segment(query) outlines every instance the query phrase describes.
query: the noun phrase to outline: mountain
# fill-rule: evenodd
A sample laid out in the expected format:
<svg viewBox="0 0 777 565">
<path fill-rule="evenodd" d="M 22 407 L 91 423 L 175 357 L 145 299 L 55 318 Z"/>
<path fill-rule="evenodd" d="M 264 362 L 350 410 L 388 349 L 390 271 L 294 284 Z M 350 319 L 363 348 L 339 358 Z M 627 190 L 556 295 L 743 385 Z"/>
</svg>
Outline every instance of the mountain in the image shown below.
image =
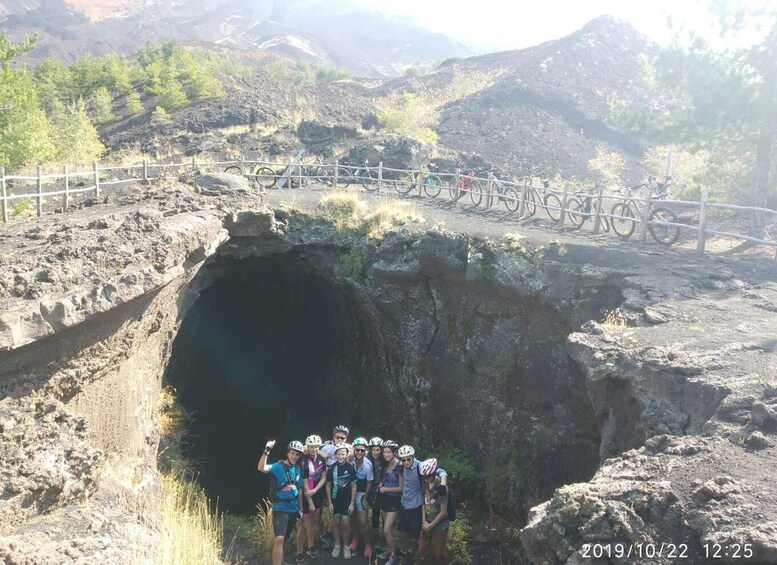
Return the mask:
<svg viewBox="0 0 777 565">
<path fill-rule="evenodd" d="M 379 144 L 384 133 L 375 117 L 403 92 L 415 93 L 438 119 L 432 127 L 439 135 L 438 155 L 455 159 L 463 167 L 481 166 L 509 176 L 537 175 L 592 178 L 587 163 L 597 156 L 597 147 L 622 154 L 635 179 L 641 176 L 642 143 L 610 123 L 614 104 L 645 105 L 658 98 L 642 79 L 640 56 L 653 54 L 658 48 L 624 22 L 602 16 L 571 35 L 530 48 L 447 60 L 424 76 L 371 80 L 355 78 L 292 88 L 274 82 L 266 76 L 243 77 L 225 80 L 227 99 L 203 101 L 174 113 L 175 127 L 165 132 L 149 123 L 147 117 L 113 124 L 103 131 L 112 150 L 137 144 L 143 152 L 154 153 L 158 140 L 167 145 L 163 151 L 175 151 L 175 146 L 209 146 L 216 154 L 235 153 L 289 156 L 299 147 L 343 155 L 360 146 Z M 235 127 L 249 125 L 251 115 L 256 116 L 255 131 L 229 135 Z"/>
<path fill-rule="evenodd" d="M 173 40 L 211 43 L 249 50 L 258 50 L 284 53 L 299 61 L 345 69 L 354 74 L 365 76 L 394 75 L 411 66 L 468 54 L 466 48 L 444 35 L 429 32 L 409 20 L 386 16 L 344 0 L 114 0 L 1 0 L 0 5 L 0 25 L 14 40 L 35 33 L 39 36 L 38 48 L 28 55 L 30 61 L 51 56 L 68 62 L 87 53 L 102 54 L 112 51 L 131 54 L 149 40 L 162 41 Z"/>
</svg>

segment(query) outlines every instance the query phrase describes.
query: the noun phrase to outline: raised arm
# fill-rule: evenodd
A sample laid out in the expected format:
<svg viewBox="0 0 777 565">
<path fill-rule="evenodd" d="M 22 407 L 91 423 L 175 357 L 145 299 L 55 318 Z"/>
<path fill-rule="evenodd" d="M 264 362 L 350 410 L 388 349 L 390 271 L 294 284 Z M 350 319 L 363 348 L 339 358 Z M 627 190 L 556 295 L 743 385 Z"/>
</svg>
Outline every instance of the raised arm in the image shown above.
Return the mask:
<svg viewBox="0 0 777 565">
<path fill-rule="evenodd" d="M 257 464 L 257 468 L 260 472 L 265 473 L 269 473 L 271 466 L 267 464 L 267 459 L 269 455 L 270 451 L 275 444 L 275 440 L 269 440 L 266 444 L 265 448 Z"/>
</svg>

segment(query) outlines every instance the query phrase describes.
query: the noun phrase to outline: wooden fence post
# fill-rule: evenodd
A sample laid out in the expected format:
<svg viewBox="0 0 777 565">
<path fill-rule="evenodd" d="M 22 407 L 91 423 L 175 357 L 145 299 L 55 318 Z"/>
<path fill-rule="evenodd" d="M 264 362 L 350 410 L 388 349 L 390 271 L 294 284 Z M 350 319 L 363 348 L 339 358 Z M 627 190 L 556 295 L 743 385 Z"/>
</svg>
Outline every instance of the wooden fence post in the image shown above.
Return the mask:
<svg viewBox="0 0 777 565">
<path fill-rule="evenodd" d="M 518 207 L 519 219 L 523 217 L 525 213 L 526 203 L 526 196 L 529 192 L 529 181 L 527 178 L 524 183 L 523 189 L 519 197 Z"/>
<path fill-rule="evenodd" d="M 461 169 L 456 167 L 455 171 L 454 184 L 453 191 L 454 189 L 454 204 L 458 204 L 460 196 Z"/>
<path fill-rule="evenodd" d="M 64 193 L 64 208 L 63 212 L 67 212 L 69 205 L 69 179 L 68 166 L 64 164 L 64 184 L 65 188 Z"/>
<path fill-rule="evenodd" d="M 245 158 L 243 153 L 241 151 L 240 162 L 240 166 L 239 164 L 240 170 L 241 177 L 243 174 L 244 176 L 245 166 Z"/>
<path fill-rule="evenodd" d="M 492 198 L 494 182 L 494 177 L 493 172 L 489 171 L 487 183 L 486 202 L 485 209 L 490 209 L 492 205 Z"/>
<path fill-rule="evenodd" d="M 95 191 L 95 197 L 98 198 L 100 197 L 100 188 L 99 169 L 99 165 L 97 161 L 94 161 L 93 166 L 94 175 Z"/>
<path fill-rule="evenodd" d="M 697 251 L 696 249 L 697 256 L 703 256 L 705 252 L 706 238 L 705 230 L 706 228 L 706 210 L 709 193 L 709 189 L 704 188 L 701 193 L 700 204 L 699 227 L 697 242 Z"/>
<path fill-rule="evenodd" d="M 195 177 L 196 175 L 196 156 L 194 155 L 192 156 L 191 167 L 192 177 Z"/>
<path fill-rule="evenodd" d="M 641 236 L 641 243 L 646 245 L 647 239 L 648 223 L 652 206 L 652 199 L 653 193 L 652 188 L 649 191 L 645 200 L 645 205 L 643 209 L 642 217 Z"/>
<path fill-rule="evenodd" d="M 378 186 L 377 190 L 379 194 L 382 191 L 383 173 L 383 164 L 382 160 L 380 160 L 378 166 Z"/>
<path fill-rule="evenodd" d="M 604 186 L 599 186 L 597 192 L 596 203 L 596 207 L 594 215 L 594 228 L 593 233 L 598 234 L 600 230 L 600 223 L 602 206 L 603 198 Z"/>
<path fill-rule="evenodd" d="M 562 228 L 564 226 L 566 213 L 569 194 L 569 184 L 567 181 L 564 186 L 564 191 L 562 197 L 562 208 L 560 214 L 559 224 Z"/>
<path fill-rule="evenodd" d="M 148 171 L 148 160 L 144 158 L 143 161 L 143 180 L 145 184 L 149 184 Z"/>
<path fill-rule="evenodd" d="M 333 188 L 337 188 L 338 184 L 339 168 L 339 159 L 336 159 L 335 162 L 334 169 L 334 173 L 333 178 L 334 176 Z"/>
<path fill-rule="evenodd" d="M 2 217 L 3 223 L 8 223 L 8 212 L 7 193 L 7 189 L 5 177 L 5 171 L 4 167 L 0 167 L 0 188 L 2 200 Z"/>
<path fill-rule="evenodd" d="M 40 217 L 42 216 L 42 204 L 43 200 L 42 181 L 42 167 L 38 165 L 37 170 L 37 216 Z"/>
</svg>

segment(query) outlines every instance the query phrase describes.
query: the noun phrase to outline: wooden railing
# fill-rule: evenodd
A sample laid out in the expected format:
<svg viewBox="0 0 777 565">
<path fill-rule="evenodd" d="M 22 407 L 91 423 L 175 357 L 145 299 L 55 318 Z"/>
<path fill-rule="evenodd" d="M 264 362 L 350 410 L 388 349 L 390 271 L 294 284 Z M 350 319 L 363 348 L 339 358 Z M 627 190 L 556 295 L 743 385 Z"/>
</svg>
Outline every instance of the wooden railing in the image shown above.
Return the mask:
<svg viewBox="0 0 777 565">
<path fill-rule="evenodd" d="M 37 216 L 42 216 L 45 203 L 61 198 L 61 210 L 67 212 L 77 195 L 91 195 L 98 199 L 106 187 L 130 183 L 150 183 L 168 175 L 185 173 L 196 175 L 204 171 L 233 171 L 255 180 L 264 186 L 271 187 L 282 178 L 286 187 L 298 187 L 311 182 L 320 182 L 332 186 L 358 184 L 379 192 L 396 190 L 399 194 L 450 198 L 458 207 L 469 200 L 475 208 L 493 210 L 497 204 L 504 203 L 507 214 L 519 220 L 529 219 L 539 210 L 545 210 L 549 218 L 559 227 L 580 227 L 589 218 L 594 233 L 600 233 L 602 226 L 608 228 L 618 222 L 639 227 L 633 230 L 644 244 L 650 231 L 672 227 L 695 234 L 697 254 L 704 255 L 708 236 L 724 237 L 777 248 L 777 237 L 757 238 L 716 228 L 709 216 L 717 210 L 749 214 L 756 212 L 770 218 L 772 229 L 777 231 L 777 211 L 771 209 L 709 202 L 709 192 L 703 189 L 700 201 L 655 200 L 650 193 L 643 199 L 606 192 L 600 188 L 587 192 L 576 191 L 567 185 L 563 187 L 535 186 L 531 177 L 508 182 L 498 179 L 491 173 L 474 176 L 462 174 L 461 169 L 451 173 L 434 173 L 440 184 L 432 186 L 424 181 L 431 172 L 389 168 L 379 163 L 377 167 L 314 163 L 253 161 L 244 159 L 228 161 L 197 161 L 194 156 L 191 161 L 175 163 L 152 163 L 147 160 L 133 165 L 102 165 L 95 161 L 87 171 L 70 171 L 66 165 L 59 173 L 44 173 L 40 166 L 35 175 L 6 175 L 4 169 L 0 167 L 0 201 L 3 222 L 7 223 L 22 201 L 35 200 Z M 678 222 L 656 221 L 649 213 L 658 207 L 670 208 L 692 218 Z M 622 216 L 611 213 L 616 203 L 627 203 L 633 216 Z M 419 176 L 408 186 L 411 173 Z"/>
</svg>

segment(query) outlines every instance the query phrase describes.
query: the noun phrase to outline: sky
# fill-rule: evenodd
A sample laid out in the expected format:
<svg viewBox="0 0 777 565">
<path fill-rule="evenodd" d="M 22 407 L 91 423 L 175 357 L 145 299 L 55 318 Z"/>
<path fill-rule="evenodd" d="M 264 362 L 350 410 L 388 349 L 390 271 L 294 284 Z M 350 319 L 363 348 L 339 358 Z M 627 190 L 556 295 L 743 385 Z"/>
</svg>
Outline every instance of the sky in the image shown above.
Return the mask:
<svg viewBox="0 0 777 565">
<path fill-rule="evenodd" d="M 443 33 L 458 40 L 467 46 L 478 45 L 488 50 L 499 49 L 516 49 L 528 47 L 565 36 L 581 28 L 588 22 L 601 15 L 610 15 L 627 22 L 658 44 L 667 44 L 672 35 L 666 20 L 670 14 L 675 22 L 695 25 L 707 15 L 697 0 L 453 0 L 354 0 L 358 3 L 391 13 L 410 15 L 429 30 Z"/>
</svg>

